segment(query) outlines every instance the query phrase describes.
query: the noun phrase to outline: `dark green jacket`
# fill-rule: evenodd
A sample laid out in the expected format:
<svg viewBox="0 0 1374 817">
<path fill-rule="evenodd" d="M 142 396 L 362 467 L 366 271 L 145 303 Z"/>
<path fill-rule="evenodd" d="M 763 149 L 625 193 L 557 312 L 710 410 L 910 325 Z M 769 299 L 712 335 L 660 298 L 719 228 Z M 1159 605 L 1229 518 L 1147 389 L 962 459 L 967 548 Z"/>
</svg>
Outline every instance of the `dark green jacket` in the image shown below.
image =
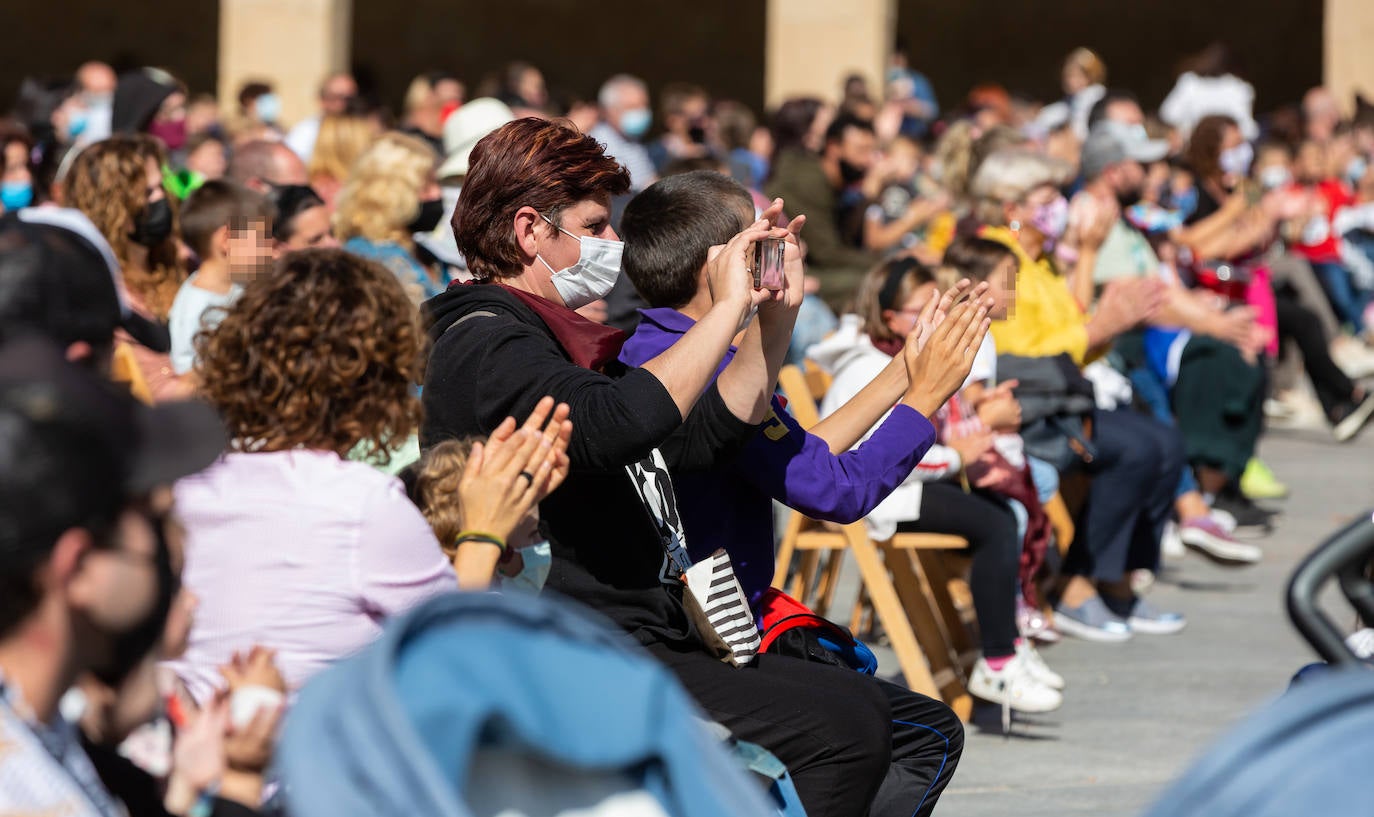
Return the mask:
<svg viewBox="0 0 1374 817">
<path fill-rule="evenodd" d="M 802 234 L 807 248 L 807 271 L 822 282 L 821 296 L 838 312 L 845 311 L 862 277 L 879 259 L 878 255 L 844 244 L 837 221 L 838 197 L 825 175 L 819 157 L 807 151 L 787 148 L 776 157 L 766 192 L 770 198 L 783 197 L 787 215 L 806 214 L 807 222 Z"/>
</svg>

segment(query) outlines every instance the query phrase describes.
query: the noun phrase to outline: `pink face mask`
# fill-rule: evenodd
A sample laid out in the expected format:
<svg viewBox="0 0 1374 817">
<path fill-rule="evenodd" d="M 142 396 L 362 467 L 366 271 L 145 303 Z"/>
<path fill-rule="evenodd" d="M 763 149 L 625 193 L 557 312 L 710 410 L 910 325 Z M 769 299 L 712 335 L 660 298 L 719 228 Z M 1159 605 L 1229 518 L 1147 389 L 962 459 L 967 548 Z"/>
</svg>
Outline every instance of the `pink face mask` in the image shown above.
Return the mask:
<svg viewBox="0 0 1374 817">
<path fill-rule="evenodd" d="M 1063 195 L 1057 195 L 1053 200 L 1036 208 L 1029 222 L 1039 232 L 1051 243 L 1061 238 L 1067 229 L 1069 210 L 1068 202 Z"/>
<path fill-rule="evenodd" d="M 184 118 L 172 121 L 153 122 L 148 125 L 148 133 L 162 141 L 169 150 L 178 150 L 186 143 L 186 127 Z"/>
</svg>

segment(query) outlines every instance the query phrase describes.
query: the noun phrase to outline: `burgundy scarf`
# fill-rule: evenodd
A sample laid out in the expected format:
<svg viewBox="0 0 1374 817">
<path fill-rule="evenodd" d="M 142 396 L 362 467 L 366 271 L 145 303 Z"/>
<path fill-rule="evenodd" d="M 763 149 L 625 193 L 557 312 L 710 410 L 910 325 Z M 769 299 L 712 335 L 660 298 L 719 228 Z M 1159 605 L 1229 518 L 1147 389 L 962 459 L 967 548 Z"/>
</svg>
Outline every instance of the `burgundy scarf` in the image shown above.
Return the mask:
<svg viewBox="0 0 1374 817">
<path fill-rule="evenodd" d="M 616 358 L 628 336 L 620 330 L 591 321 L 563 305 L 517 288 L 502 284 L 505 290 L 518 298 L 538 315 L 554 335 L 558 343 L 576 365 L 594 371 L 601 371 L 605 365 Z"/>
</svg>

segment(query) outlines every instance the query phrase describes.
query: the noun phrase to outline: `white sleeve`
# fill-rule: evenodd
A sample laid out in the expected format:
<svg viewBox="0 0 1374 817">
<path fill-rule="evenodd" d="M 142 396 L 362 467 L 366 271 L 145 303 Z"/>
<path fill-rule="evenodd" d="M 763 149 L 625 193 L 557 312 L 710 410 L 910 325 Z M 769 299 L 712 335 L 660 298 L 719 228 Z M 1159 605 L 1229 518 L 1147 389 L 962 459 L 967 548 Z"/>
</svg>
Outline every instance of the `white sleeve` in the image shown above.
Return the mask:
<svg viewBox="0 0 1374 817">
<path fill-rule="evenodd" d="M 1332 229 L 1341 236 L 1348 232 L 1359 229 L 1374 231 L 1374 202 L 1341 208 L 1337 210 L 1332 220 Z"/>
<path fill-rule="evenodd" d="M 1191 72 L 1186 72 L 1180 76 L 1159 109 L 1159 116 L 1165 123 L 1181 129 L 1190 129 L 1193 123 L 1189 116 L 1189 99 L 1195 77 Z"/>
<path fill-rule="evenodd" d="M 985 335 L 975 356 L 969 375 L 964 384 L 963 388 L 967 388 L 970 384 L 981 382 L 991 385 L 995 385 L 997 381 L 997 355 L 994 341 L 990 332 Z"/>
<path fill-rule="evenodd" d="M 309 118 L 298 123 L 294 126 L 284 140 L 285 144 L 300 157 L 302 161 L 308 163 L 311 157 L 315 143 L 318 137 L 319 127 L 319 121 L 314 118 Z"/>
<path fill-rule="evenodd" d="M 197 299 L 179 297 L 174 302 L 169 314 L 169 333 L 171 342 L 170 357 L 172 368 L 175 374 L 180 375 L 185 374 L 191 370 L 195 361 L 194 338 L 200 327 L 201 313 Z"/>
</svg>

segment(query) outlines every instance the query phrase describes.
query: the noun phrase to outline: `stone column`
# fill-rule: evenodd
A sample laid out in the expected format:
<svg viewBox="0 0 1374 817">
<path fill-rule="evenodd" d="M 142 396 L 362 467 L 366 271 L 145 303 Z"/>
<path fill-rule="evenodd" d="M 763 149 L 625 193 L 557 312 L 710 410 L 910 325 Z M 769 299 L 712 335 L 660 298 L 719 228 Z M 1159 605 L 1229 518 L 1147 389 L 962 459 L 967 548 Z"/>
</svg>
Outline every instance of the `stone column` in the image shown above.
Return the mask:
<svg viewBox="0 0 1374 817">
<path fill-rule="evenodd" d="M 874 95 L 881 97 L 885 69 L 895 38 L 896 0 L 767 0 L 765 102 L 771 108 L 792 96 L 811 95 L 833 102 L 840 98 L 843 79 L 847 74 L 858 73 L 867 77 Z"/>
<path fill-rule="evenodd" d="M 221 106 L 227 111 L 237 108 L 236 93 L 243 82 L 255 79 L 270 80 L 281 98 L 283 122 L 288 126 L 316 112 L 319 85 L 328 74 L 348 67 L 351 37 L 352 0 L 220 0 L 218 90 Z"/>
<path fill-rule="evenodd" d="M 1334 92 L 1347 114 L 1353 110 L 1353 92 L 1360 91 L 1368 99 L 1374 102 L 1374 3 L 1369 0 L 1325 0 L 1324 37 L 1324 84 Z"/>
</svg>

